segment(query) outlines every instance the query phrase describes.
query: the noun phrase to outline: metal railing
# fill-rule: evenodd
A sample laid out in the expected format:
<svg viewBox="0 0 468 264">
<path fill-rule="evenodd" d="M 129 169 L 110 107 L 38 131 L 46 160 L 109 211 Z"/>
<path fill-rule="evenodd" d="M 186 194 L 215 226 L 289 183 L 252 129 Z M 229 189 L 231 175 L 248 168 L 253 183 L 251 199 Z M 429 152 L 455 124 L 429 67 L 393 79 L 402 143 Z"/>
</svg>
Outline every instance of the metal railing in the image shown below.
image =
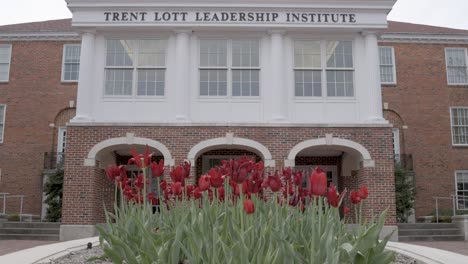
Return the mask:
<svg viewBox="0 0 468 264">
<path fill-rule="evenodd" d="M 0 199 L 3 199 L 2 208 L 2 214 L 5 215 L 6 215 L 6 211 L 7 199 L 14 198 L 19 198 L 20 200 L 19 215 L 19 219 L 21 223 L 23 216 L 30 216 L 28 215 L 24 215 L 23 212 L 23 207 L 25 195 L 11 195 L 8 193 L 0 193 Z"/>
<path fill-rule="evenodd" d="M 64 153 L 60 152 L 47 152 L 45 153 L 44 154 L 44 169 L 53 170 L 53 169 L 57 169 L 58 165 L 63 163 L 64 161 Z"/>
<path fill-rule="evenodd" d="M 434 201 L 435 199 L 436 215 L 436 223 L 439 223 L 439 205 L 441 200 L 451 200 L 452 204 L 452 216 L 456 216 L 458 208 L 457 204 L 461 203 L 459 202 L 461 201 L 465 203 L 468 203 L 468 196 L 456 195 L 452 195 L 449 197 L 433 197 Z M 465 209 L 459 209 L 462 210 L 466 210 L 468 213 L 468 207 Z"/>
</svg>

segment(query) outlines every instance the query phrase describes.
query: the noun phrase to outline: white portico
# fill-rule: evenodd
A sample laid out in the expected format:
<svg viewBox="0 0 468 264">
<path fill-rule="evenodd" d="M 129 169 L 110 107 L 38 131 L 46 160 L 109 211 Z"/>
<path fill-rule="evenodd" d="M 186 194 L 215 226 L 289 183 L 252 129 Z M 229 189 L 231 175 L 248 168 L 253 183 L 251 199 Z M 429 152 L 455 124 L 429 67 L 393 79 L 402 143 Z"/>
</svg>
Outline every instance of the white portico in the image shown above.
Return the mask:
<svg viewBox="0 0 468 264">
<path fill-rule="evenodd" d="M 275 123 L 298 124 L 382 124 L 381 90 L 379 78 L 377 36 L 387 25 L 386 16 L 395 1 L 235 1 L 165 1 L 101 1 L 67 0 L 69 7 L 73 13 L 73 26 L 83 34 L 77 113 L 74 123 L 166 123 L 268 124 Z"/>
</svg>

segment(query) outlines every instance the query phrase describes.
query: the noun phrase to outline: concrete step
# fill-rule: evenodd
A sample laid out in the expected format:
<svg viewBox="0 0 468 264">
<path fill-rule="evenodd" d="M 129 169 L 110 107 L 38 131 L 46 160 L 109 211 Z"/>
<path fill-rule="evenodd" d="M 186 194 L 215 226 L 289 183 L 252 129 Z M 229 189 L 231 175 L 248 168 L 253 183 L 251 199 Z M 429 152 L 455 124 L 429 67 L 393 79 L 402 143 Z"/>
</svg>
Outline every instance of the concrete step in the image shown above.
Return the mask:
<svg viewBox="0 0 468 264">
<path fill-rule="evenodd" d="M 61 223 L 38 222 L 37 222 L 0 222 L 0 228 L 60 228 Z"/>
<path fill-rule="evenodd" d="M 398 224 L 398 226 L 399 230 L 408 229 L 444 229 L 457 228 L 457 226 L 455 224 L 451 223 L 419 223 L 415 224 Z"/>
<path fill-rule="evenodd" d="M 399 229 L 398 233 L 400 237 L 403 236 L 410 236 L 429 235 L 461 235 L 461 230 L 460 230 L 456 228 L 445 228 L 443 229 Z"/>
<path fill-rule="evenodd" d="M 33 240 L 52 241 L 59 241 L 59 235 L 41 234 L 4 234 L 0 233 L 0 240 Z"/>
<path fill-rule="evenodd" d="M 56 228 L 0 228 L 0 234 L 35 234 L 33 235 L 40 234 L 59 235 L 60 231 L 60 229 Z"/>
<path fill-rule="evenodd" d="M 420 235 L 416 236 L 399 236 L 399 242 L 421 241 L 464 241 L 464 235 Z"/>
</svg>

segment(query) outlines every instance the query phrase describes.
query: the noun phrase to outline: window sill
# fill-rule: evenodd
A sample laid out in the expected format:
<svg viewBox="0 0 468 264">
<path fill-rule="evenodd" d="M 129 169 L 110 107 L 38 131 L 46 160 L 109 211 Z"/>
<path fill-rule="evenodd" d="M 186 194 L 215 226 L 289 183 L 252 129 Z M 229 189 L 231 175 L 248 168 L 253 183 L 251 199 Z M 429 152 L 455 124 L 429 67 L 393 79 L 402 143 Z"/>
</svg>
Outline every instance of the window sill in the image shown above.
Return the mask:
<svg viewBox="0 0 468 264">
<path fill-rule="evenodd" d="M 385 87 L 389 88 L 393 88 L 397 87 L 397 83 L 381 83 L 381 86 L 385 88 Z"/>
<path fill-rule="evenodd" d="M 312 98 L 314 97 L 308 98 L 299 98 L 295 97 L 293 101 L 296 103 L 357 103 L 357 99 L 353 97 L 354 98 Z"/>
<path fill-rule="evenodd" d="M 468 88 L 468 83 L 466 84 L 449 84 L 447 85 L 451 88 Z"/>
<path fill-rule="evenodd" d="M 468 148 L 468 144 L 453 144 L 453 146 L 452 144 L 453 148 Z"/>
<path fill-rule="evenodd" d="M 167 98 L 163 97 L 155 97 L 147 98 L 135 97 L 137 98 L 131 97 L 104 97 L 102 101 L 105 102 L 165 102 Z"/>
<path fill-rule="evenodd" d="M 261 98 L 261 97 L 214 97 L 198 97 L 198 101 L 204 103 L 260 103 L 262 99 Z"/>
<path fill-rule="evenodd" d="M 78 84 L 78 81 L 67 81 L 61 80 L 61 84 L 66 85 L 74 84 L 74 85 Z"/>
</svg>

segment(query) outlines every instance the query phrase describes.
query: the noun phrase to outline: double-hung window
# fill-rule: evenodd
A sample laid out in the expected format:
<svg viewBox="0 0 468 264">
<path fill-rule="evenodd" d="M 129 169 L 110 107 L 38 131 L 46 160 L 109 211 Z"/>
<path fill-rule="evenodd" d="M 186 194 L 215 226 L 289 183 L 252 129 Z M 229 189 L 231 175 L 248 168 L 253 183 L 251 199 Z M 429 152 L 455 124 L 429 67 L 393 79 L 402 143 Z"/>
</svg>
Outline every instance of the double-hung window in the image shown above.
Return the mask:
<svg viewBox="0 0 468 264">
<path fill-rule="evenodd" d="M 457 202 L 457 206 L 458 210 L 468 210 L 468 171 L 456 171 L 455 175 L 456 179 L 456 186 Z"/>
<path fill-rule="evenodd" d="M 452 132 L 453 144 L 455 145 L 459 145 L 468 146 L 468 107 L 452 107 L 451 110 L 451 118 Z"/>
<path fill-rule="evenodd" d="M 379 48 L 380 67 L 380 71 L 381 83 L 384 84 L 396 84 L 396 72 L 395 63 L 394 48 L 392 47 L 383 46 Z"/>
<path fill-rule="evenodd" d="M 2 104 L 0 104 L 0 143 L 3 143 L 4 133 L 5 122 L 6 110 L 6 105 Z"/>
<path fill-rule="evenodd" d="M 225 97 L 229 96 L 236 97 L 258 97 L 260 93 L 260 80 L 259 45 L 258 40 L 229 40 L 207 39 L 200 40 L 200 63 L 199 67 L 200 79 L 200 96 L 205 97 Z"/>
<path fill-rule="evenodd" d="M 326 47 L 327 69 L 326 67 L 327 87 L 327 95 L 330 97 L 354 97 L 354 83 L 353 48 L 352 41 L 328 41 Z"/>
<path fill-rule="evenodd" d="M 328 97 L 354 97 L 354 77 L 353 54 L 353 45 L 352 41 L 319 41 L 297 40 L 294 43 L 294 67 L 295 89 L 295 96 L 300 98 L 309 97 L 323 97 L 324 93 Z"/>
<path fill-rule="evenodd" d="M 9 76 L 11 60 L 11 44 L 0 44 L 0 82 L 8 82 L 9 80 Z"/>
<path fill-rule="evenodd" d="M 165 95 L 166 50 L 166 40 L 107 40 L 107 52 L 105 76 L 105 88 L 104 95 L 108 97 L 161 97 Z"/>
<path fill-rule="evenodd" d="M 74 82 L 78 81 L 79 77 L 80 56 L 81 50 L 81 46 L 78 44 L 65 44 L 63 50 L 62 73 L 62 81 L 67 82 Z"/>
<path fill-rule="evenodd" d="M 468 57 L 466 48 L 445 48 L 446 57 L 447 73 L 448 85 L 468 85 L 468 70 L 467 63 Z"/>
<path fill-rule="evenodd" d="M 295 96 L 300 97 L 309 97 L 313 96 L 318 97 L 322 96 L 322 76 L 321 41 L 295 41 L 294 46 L 294 64 L 295 86 Z"/>
</svg>

